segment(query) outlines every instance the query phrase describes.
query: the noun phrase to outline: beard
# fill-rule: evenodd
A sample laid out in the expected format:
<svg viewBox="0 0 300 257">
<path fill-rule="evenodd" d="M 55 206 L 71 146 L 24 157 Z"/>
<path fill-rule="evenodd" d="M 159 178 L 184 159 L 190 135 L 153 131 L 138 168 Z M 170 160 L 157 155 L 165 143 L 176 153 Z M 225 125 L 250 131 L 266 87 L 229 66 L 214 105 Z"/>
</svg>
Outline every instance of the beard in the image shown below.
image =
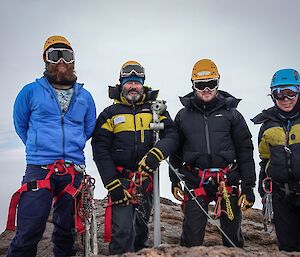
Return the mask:
<svg viewBox="0 0 300 257">
<path fill-rule="evenodd" d="M 130 102 L 135 102 L 139 101 L 142 96 L 144 91 L 143 92 L 143 87 L 140 91 L 133 89 L 125 90 L 123 87 L 122 93 L 125 98 Z M 130 95 L 131 91 L 132 93 L 133 91 L 137 93 L 137 95 Z"/>
<path fill-rule="evenodd" d="M 53 82 L 54 84 L 63 85 L 72 85 L 76 82 L 77 78 L 77 77 L 75 74 L 74 68 L 74 64 L 64 64 L 68 68 L 63 72 L 59 71 L 58 66 L 58 64 L 46 64 L 46 69 L 44 73 L 44 75 L 52 85 Z"/>
</svg>

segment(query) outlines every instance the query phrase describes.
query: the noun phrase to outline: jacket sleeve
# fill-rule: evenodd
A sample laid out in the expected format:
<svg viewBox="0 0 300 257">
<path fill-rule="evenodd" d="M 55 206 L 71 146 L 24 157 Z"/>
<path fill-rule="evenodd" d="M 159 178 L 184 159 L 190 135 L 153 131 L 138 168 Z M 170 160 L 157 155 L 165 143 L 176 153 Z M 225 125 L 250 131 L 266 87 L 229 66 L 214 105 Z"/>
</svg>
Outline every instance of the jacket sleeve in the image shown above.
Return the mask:
<svg viewBox="0 0 300 257">
<path fill-rule="evenodd" d="M 242 190 L 248 187 L 255 187 L 256 178 L 255 167 L 253 156 L 253 151 L 254 149 L 252 141 L 252 136 L 246 123 L 242 115 L 236 110 L 234 110 L 234 116 L 232 124 L 232 138 L 234 142 L 235 148 L 236 150 L 237 162 L 241 176 L 241 180 L 242 180 L 241 184 Z"/>
<path fill-rule="evenodd" d="M 27 131 L 29 127 L 29 122 L 31 111 L 31 102 L 30 100 L 32 92 L 29 87 L 30 86 L 25 86 L 20 92 L 17 97 L 14 104 L 13 117 L 14 125 L 16 132 L 19 136 L 24 144 L 25 145 L 26 145 L 27 135 Z"/>
<path fill-rule="evenodd" d="M 178 145 L 178 135 L 175 123 L 174 122 L 171 118 L 168 112 L 164 112 L 161 116 L 160 118 L 164 125 L 164 129 L 159 132 L 159 134 L 160 140 L 153 146 L 161 151 L 163 159 L 165 159 L 170 156 L 169 155 L 175 151 Z"/>
<path fill-rule="evenodd" d="M 90 139 L 93 133 L 95 127 L 96 121 L 96 109 L 94 101 L 90 93 L 89 96 L 88 101 L 89 107 L 85 116 L 85 133 L 88 141 L 89 138 Z"/>
<path fill-rule="evenodd" d="M 118 175 L 115 164 L 112 158 L 110 149 L 111 149 L 114 136 L 113 129 L 110 112 L 108 107 L 100 114 L 97 120 L 95 129 L 93 134 L 92 141 L 93 158 L 96 164 L 104 185 L 105 186 L 115 179 Z"/>
<path fill-rule="evenodd" d="M 173 168 L 177 169 L 180 174 L 181 172 L 179 171 L 181 171 L 183 163 L 182 160 L 183 160 L 182 151 L 184 139 L 182 133 L 180 133 L 180 112 L 176 115 L 175 119 L 175 123 L 178 133 L 178 144 L 176 150 L 171 154 L 169 159 L 171 164 Z M 172 183 L 176 183 L 179 182 L 179 179 L 170 166 L 169 169 L 169 176 Z"/>
<path fill-rule="evenodd" d="M 263 197 L 265 193 L 264 193 L 262 185 L 262 181 L 267 177 L 266 168 L 267 170 L 267 165 L 269 161 L 270 155 L 270 151 L 268 141 L 267 143 L 264 137 L 263 138 L 264 129 L 264 125 L 262 125 L 258 136 L 258 145 L 259 155 L 261 160 L 259 164 L 260 165 L 259 182 L 258 187 L 258 191 L 261 197 Z"/>
</svg>

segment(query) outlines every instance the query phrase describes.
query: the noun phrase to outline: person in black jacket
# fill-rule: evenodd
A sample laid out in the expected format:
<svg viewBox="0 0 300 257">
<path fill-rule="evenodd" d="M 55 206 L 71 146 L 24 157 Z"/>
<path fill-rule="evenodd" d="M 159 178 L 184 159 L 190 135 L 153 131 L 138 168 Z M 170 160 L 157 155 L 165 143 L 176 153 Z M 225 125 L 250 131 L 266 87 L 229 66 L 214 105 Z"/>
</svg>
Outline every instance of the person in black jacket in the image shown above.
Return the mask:
<svg viewBox="0 0 300 257">
<path fill-rule="evenodd" d="M 278 241 L 279 250 L 290 251 L 300 251 L 300 153 L 300 107 L 299 92 L 300 82 L 299 73 L 293 69 L 283 69 L 276 72 L 272 78 L 271 87 L 271 97 L 276 105 L 264 111 L 251 120 L 256 124 L 262 124 L 258 137 L 259 148 L 259 152 L 261 160 L 260 165 L 261 168 L 259 178 L 259 191 L 264 203 L 265 189 L 269 190 L 272 189 L 272 198 L 275 228 Z M 272 188 L 269 184 L 272 183 Z"/>
<path fill-rule="evenodd" d="M 112 204 L 112 230 L 111 241 L 109 245 L 109 254 L 121 254 L 125 252 L 137 251 L 148 246 L 148 223 L 152 205 L 152 174 L 158 167 L 160 162 L 169 156 L 170 153 L 176 149 L 178 140 L 178 136 L 175 124 L 170 117 L 167 111 L 163 112 L 160 117 L 160 122 L 164 123 L 164 130 L 160 130 L 160 141 L 154 145 L 154 139 L 153 130 L 150 129 L 150 124 L 153 120 L 151 109 L 151 105 L 156 99 L 158 94 L 158 90 L 154 91 L 149 87 L 143 86 L 145 78 L 144 68 L 137 61 L 128 61 L 122 65 L 120 76 L 120 85 L 109 88 L 109 97 L 115 100 L 114 104 L 108 107 L 99 115 L 92 140 L 93 155 L 104 185 L 108 191 Z"/>
<path fill-rule="evenodd" d="M 215 213 L 220 219 L 221 228 L 236 246 L 243 247 L 244 239 L 241 230 L 241 221 L 242 217 L 240 207 L 245 210 L 254 204 L 255 198 L 253 191 L 256 179 L 253 155 L 253 146 L 250 132 L 242 115 L 236 110 L 239 100 L 224 91 L 218 90 L 220 75 L 214 62 L 208 59 L 202 59 L 195 64 L 192 73 L 193 91 L 180 99 L 184 107 L 177 114 L 175 120 L 180 138 L 179 147 L 175 153 L 170 156 L 170 162 L 181 174 L 186 185 L 191 191 L 201 205 L 207 212 L 209 203 L 214 200 L 216 204 Z M 185 187 L 184 193 L 179 179 L 170 167 L 170 177 L 172 184 L 172 193 L 176 199 L 183 201 L 184 219 L 180 245 L 189 247 L 203 245 L 207 217 L 190 195 Z M 222 234 L 225 247 L 233 245 Z M 241 184 L 241 194 L 239 189 Z"/>
</svg>

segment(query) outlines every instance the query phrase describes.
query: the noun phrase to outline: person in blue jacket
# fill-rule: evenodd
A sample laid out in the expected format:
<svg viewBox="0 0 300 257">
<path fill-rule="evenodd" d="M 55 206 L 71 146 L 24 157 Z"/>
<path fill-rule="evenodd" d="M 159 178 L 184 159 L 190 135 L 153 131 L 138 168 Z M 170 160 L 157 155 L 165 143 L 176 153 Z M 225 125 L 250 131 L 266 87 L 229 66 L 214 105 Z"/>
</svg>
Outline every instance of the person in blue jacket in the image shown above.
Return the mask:
<svg viewBox="0 0 300 257">
<path fill-rule="evenodd" d="M 53 202 L 53 221 L 54 227 L 52 237 L 54 257 L 71 256 L 77 254 L 73 247 L 74 241 L 74 199 L 70 189 L 77 190 L 83 177 L 85 165 L 84 149 L 86 141 L 91 137 L 95 126 L 96 118 L 95 104 L 91 94 L 78 83 L 74 70 L 74 53 L 71 45 L 65 37 L 59 36 L 50 36 L 44 44 L 43 58 L 45 62 L 45 69 L 44 76 L 25 86 L 17 96 L 14 106 L 13 118 L 16 132 L 26 146 L 26 160 L 27 164 L 21 187 L 18 191 L 21 195 L 18 204 L 16 234 L 9 247 L 7 256 L 18 256 L 27 257 L 36 256 L 38 242 L 42 237 Z M 8 223 L 8 227 L 14 228 L 14 224 Z"/>
</svg>

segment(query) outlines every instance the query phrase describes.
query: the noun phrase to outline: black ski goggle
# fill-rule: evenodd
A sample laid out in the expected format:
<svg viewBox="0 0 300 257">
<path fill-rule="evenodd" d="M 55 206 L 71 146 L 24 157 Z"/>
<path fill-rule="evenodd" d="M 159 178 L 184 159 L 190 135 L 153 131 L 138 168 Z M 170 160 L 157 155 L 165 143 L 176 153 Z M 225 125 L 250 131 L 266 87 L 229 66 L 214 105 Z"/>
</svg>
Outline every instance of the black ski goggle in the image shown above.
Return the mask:
<svg viewBox="0 0 300 257">
<path fill-rule="evenodd" d="M 74 57 L 74 53 L 73 50 L 64 48 L 49 48 L 45 53 L 45 57 L 47 62 L 55 64 L 59 63 L 61 59 L 67 64 L 73 63 L 75 61 Z"/>
<path fill-rule="evenodd" d="M 279 100 L 284 100 L 285 98 L 292 99 L 294 98 L 298 95 L 299 91 L 297 87 L 293 86 L 287 86 L 289 87 L 280 88 L 276 88 L 272 90 L 272 95 L 274 99 Z"/>
<path fill-rule="evenodd" d="M 219 80 L 217 79 L 213 79 L 215 80 L 203 81 L 193 81 L 193 88 L 198 91 L 204 91 L 206 88 L 210 90 L 211 91 L 217 88 L 218 86 L 218 84 Z"/>
<path fill-rule="evenodd" d="M 145 76 L 145 72 L 143 67 L 139 65 L 132 64 L 121 68 L 121 69 L 120 73 L 121 77 L 128 77 L 132 75 L 136 75 L 136 76 L 144 78 Z"/>
</svg>

